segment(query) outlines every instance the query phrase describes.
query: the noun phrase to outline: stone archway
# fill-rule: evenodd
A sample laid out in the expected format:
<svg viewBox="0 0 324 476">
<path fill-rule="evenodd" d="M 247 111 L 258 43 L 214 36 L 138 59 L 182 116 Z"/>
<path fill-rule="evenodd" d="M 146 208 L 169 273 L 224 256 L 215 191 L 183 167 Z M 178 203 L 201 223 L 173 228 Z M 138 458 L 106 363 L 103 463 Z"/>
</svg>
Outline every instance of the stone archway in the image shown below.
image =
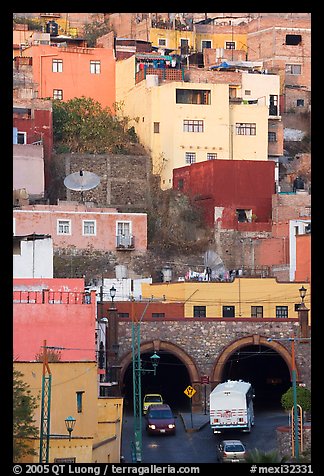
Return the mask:
<svg viewBox="0 0 324 476">
<path fill-rule="evenodd" d="M 165 351 L 175 355 L 186 367 L 188 371 L 192 385 L 200 380 L 199 373 L 196 364 L 190 356 L 186 352 L 176 345 L 170 342 L 158 340 L 156 340 L 145 342 L 141 344 L 140 349 L 141 353 L 151 352 Z M 123 381 L 124 377 L 127 367 L 131 364 L 132 360 L 132 352 L 129 352 L 121 359 L 120 364 L 121 369 L 120 372 L 120 380 Z"/>
<path fill-rule="evenodd" d="M 215 363 L 212 373 L 212 378 L 211 380 L 212 388 L 214 387 L 223 380 L 222 377 L 224 367 L 230 356 L 241 348 L 245 346 L 252 345 L 263 345 L 268 347 L 276 351 L 283 359 L 287 365 L 291 376 L 292 368 L 292 357 L 286 347 L 279 342 L 274 340 L 269 342 L 266 337 L 258 335 L 251 335 L 236 340 L 229 344 L 219 355 Z M 299 379 L 299 373 L 296 367 L 296 374 L 297 382 Z"/>
<path fill-rule="evenodd" d="M 148 341 L 141 343 L 140 349 L 141 353 L 164 351 L 174 355 L 176 357 L 183 363 L 187 370 L 190 381 L 190 385 L 197 391 L 192 399 L 192 408 L 194 412 L 200 410 L 201 404 L 201 395 L 200 374 L 196 364 L 190 355 L 189 355 L 182 349 L 178 346 L 170 342 L 157 339 L 156 340 Z M 130 351 L 122 357 L 119 364 L 120 368 L 120 382 L 124 381 L 127 368 L 132 364 L 132 352 Z"/>
</svg>

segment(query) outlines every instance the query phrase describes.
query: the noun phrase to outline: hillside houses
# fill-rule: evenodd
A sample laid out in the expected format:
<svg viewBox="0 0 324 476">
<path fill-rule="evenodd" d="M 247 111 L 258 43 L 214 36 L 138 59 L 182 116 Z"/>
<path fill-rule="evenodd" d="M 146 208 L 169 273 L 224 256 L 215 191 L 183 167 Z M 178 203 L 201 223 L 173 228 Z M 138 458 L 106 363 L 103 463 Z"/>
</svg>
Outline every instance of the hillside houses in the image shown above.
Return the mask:
<svg viewBox="0 0 324 476">
<path fill-rule="evenodd" d="M 90 14 L 31 14 L 42 28 L 36 31 L 14 23 L 13 56 L 13 166 L 14 362 L 34 391 L 40 392 L 41 356 L 45 346 L 61 349 L 59 359 L 53 362 L 53 378 L 63 389 L 54 391 L 53 429 L 61 435 L 51 445 L 50 462 L 59 461 L 120 463 L 123 392 L 131 356 L 129 328 L 135 313 L 145 315 L 146 301 L 155 300 L 148 313 L 147 326 L 158 321 L 197 321 L 208 316 L 210 326 L 227 318 L 234 330 L 236 319 L 258 324 L 261 318 L 287 330 L 300 321 L 298 299 L 301 284 L 307 288 L 307 306 L 311 298 L 311 229 L 310 154 L 297 153 L 292 169 L 285 150 L 285 127 L 295 126 L 302 115 L 305 136 L 310 105 L 310 19 L 307 14 L 289 18 L 259 14 L 194 14 L 114 13 L 98 14 L 99 21 L 105 19 L 112 30 L 96 39 L 96 46 L 87 46 L 83 27 Z M 57 150 L 53 125 L 53 104 L 83 97 L 90 98 L 111 111 L 115 121 L 124 119 L 125 129 L 133 131 L 132 150 L 110 154 Z M 99 184 L 84 191 L 67 187 L 64 180 L 69 174 L 86 171 L 97 174 Z M 61 432 L 66 412 L 77 415 L 78 423 L 68 449 Z M 198 252 L 176 246 L 181 222 Z M 172 249 L 155 244 L 153 233 L 171 236 Z M 124 340 L 119 348 L 117 326 L 121 320 Z M 39 438 L 30 443 L 39 452 Z M 260 303 L 253 300 L 256 289 L 260 294 Z M 154 336 L 153 345 L 159 347 L 159 335 Z M 35 417 L 39 428 L 41 424 L 39 410 Z M 191 217 L 197 229 L 186 224 Z M 113 306 L 117 290 L 118 309 Z M 306 315 L 308 333 L 310 324 Z"/>
</svg>

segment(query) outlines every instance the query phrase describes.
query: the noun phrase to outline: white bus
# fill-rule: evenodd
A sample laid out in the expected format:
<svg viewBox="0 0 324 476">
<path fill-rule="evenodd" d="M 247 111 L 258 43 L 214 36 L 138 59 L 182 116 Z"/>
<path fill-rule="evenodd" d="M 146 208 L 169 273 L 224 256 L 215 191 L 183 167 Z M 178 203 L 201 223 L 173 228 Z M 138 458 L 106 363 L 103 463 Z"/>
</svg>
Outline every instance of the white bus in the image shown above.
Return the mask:
<svg viewBox="0 0 324 476">
<path fill-rule="evenodd" d="M 237 429 L 246 432 L 250 432 L 251 428 L 254 424 L 254 419 L 253 398 L 254 396 L 252 387 L 250 383 L 239 380 L 229 380 L 225 382 L 218 384 L 210 394 L 210 424 L 215 434 L 227 429 Z"/>
</svg>

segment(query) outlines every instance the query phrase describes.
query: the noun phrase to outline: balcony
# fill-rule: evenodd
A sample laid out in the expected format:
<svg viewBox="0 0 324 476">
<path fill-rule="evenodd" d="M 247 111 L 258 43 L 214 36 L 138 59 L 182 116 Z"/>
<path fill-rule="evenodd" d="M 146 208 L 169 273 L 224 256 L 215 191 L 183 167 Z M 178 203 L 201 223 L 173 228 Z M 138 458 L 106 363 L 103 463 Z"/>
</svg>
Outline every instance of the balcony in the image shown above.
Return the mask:
<svg viewBox="0 0 324 476">
<path fill-rule="evenodd" d="M 119 250 L 123 251 L 124 250 L 133 250 L 135 249 L 134 240 L 134 236 L 132 235 L 117 235 L 116 238 L 116 249 Z"/>
</svg>

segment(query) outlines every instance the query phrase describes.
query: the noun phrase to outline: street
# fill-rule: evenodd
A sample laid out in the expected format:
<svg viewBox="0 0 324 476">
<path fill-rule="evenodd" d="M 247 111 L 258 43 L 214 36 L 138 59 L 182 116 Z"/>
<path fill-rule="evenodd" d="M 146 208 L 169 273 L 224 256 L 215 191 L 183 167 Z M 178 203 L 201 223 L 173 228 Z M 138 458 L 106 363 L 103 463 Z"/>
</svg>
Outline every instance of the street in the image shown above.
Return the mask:
<svg viewBox="0 0 324 476">
<path fill-rule="evenodd" d="M 247 434 L 234 431 L 229 432 L 225 435 L 214 435 L 209 425 L 204 426 L 200 431 L 190 432 L 186 432 L 181 418 L 178 414 L 177 421 L 177 431 L 175 436 L 150 436 L 146 434 L 145 427 L 145 418 L 143 418 L 142 457 L 142 463 L 216 463 L 216 446 L 221 439 L 240 439 L 245 445 L 247 450 L 251 450 L 255 448 L 265 451 L 269 451 L 276 448 L 276 434 L 275 427 L 288 424 L 288 418 L 287 414 L 280 410 L 271 411 L 263 410 L 255 411 L 255 425 L 250 434 Z M 131 413 L 124 416 L 124 421 L 122 433 L 122 453 L 126 463 L 131 463 L 131 444 L 134 440 L 133 417 Z"/>
</svg>

